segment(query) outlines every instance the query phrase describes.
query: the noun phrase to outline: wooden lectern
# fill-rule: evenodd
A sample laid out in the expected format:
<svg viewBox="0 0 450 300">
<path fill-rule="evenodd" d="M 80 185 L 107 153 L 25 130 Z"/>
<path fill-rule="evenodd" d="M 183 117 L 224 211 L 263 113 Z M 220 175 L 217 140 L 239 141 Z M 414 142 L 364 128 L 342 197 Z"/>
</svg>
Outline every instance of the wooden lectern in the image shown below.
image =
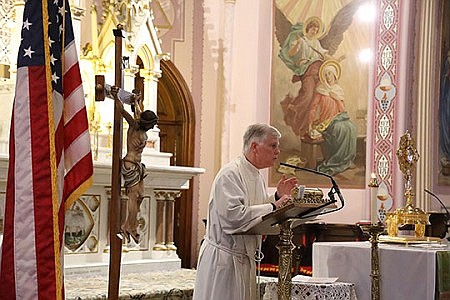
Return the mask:
<svg viewBox="0 0 450 300">
<path fill-rule="evenodd" d="M 249 230 L 244 234 L 279 235 L 280 242 L 276 246 L 279 252 L 278 288 L 277 292 L 279 300 L 290 300 L 292 287 L 291 275 L 292 263 L 292 251 L 295 247 L 292 241 L 293 229 L 303 223 L 312 220 L 326 208 L 333 207 L 336 201 L 329 201 L 329 202 L 309 204 L 311 203 L 292 203 L 276 210 L 262 217 L 262 221 Z"/>
</svg>

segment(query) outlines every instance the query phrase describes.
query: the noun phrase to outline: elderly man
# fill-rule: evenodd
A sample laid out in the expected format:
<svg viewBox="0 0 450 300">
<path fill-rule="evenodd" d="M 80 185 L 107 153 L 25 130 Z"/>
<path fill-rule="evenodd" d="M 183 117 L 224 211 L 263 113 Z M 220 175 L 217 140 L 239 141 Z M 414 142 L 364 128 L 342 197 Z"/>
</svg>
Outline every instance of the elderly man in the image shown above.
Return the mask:
<svg viewBox="0 0 450 300">
<path fill-rule="evenodd" d="M 287 179 L 283 176 L 278 183 L 275 195 L 269 196 L 262 176 L 259 170 L 273 166 L 279 155 L 279 139 L 281 135 L 277 129 L 265 124 L 255 124 L 249 126 L 243 138 L 243 154 L 223 167 L 216 176 L 211 189 L 207 222 L 206 236 L 200 250 L 194 294 L 194 299 L 199 300 L 224 299 L 243 300 L 256 299 L 256 278 L 255 253 L 261 243 L 261 236 L 238 234 L 245 232 L 261 221 L 262 217 L 282 205 L 289 200 L 291 189 L 298 183 L 295 177 Z"/>
</svg>

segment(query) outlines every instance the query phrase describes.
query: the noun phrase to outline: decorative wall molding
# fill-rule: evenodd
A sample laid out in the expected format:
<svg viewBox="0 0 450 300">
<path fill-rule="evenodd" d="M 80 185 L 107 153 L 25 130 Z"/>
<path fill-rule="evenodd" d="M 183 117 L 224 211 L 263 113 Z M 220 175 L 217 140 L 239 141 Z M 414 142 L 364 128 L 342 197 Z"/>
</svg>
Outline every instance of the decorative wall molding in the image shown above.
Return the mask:
<svg viewBox="0 0 450 300">
<path fill-rule="evenodd" d="M 398 167 L 395 163 L 396 149 L 395 141 L 396 127 L 398 126 L 395 116 L 396 110 L 400 109 L 398 102 L 399 82 L 400 78 L 398 73 L 399 67 L 399 44 L 401 31 L 400 24 L 401 13 L 400 8 L 400 0 L 382 0 L 377 1 L 378 17 L 375 28 L 375 55 L 373 75 L 374 81 L 374 90 L 372 96 L 372 120 L 373 124 L 370 143 L 372 144 L 373 153 L 372 164 L 367 166 L 370 172 L 375 173 L 380 182 L 385 187 L 390 198 L 382 204 L 385 210 L 389 210 L 394 207 L 392 196 L 395 192 L 394 182 L 393 177 Z"/>
</svg>

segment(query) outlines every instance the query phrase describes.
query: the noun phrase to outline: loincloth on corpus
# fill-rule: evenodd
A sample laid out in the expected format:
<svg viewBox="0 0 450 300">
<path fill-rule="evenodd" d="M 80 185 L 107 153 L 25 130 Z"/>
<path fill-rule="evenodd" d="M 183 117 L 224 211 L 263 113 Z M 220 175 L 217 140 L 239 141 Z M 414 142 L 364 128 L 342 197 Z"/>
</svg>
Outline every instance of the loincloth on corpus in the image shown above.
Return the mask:
<svg viewBox="0 0 450 300">
<path fill-rule="evenodd" d="M 122 162 L 121 171 L 124 181 L 124 187 L 126 188 L 130 188 L 136 185 L 146 177 L 145 172 L 145 165 L 142 163 L 135 162 L 124 159 L 122 160 L 133 164 L 134 165 L 128 168 Z"/>
</svg>

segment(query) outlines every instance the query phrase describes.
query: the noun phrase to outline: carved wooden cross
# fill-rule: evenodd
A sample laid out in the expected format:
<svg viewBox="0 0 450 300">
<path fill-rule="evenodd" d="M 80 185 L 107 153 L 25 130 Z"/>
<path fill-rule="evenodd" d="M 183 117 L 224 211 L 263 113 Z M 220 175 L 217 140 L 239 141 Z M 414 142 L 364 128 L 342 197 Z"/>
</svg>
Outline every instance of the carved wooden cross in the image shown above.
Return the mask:
<svg viewBox="0 0 450 300">
<path fill-rule="evenodd" d="M 123 130 L 122 114 L 115 104 L 114 106 L 113 140 L 112 155 L 111 195 L 109 210 L 110 253 L 109 270 L 108 299 L 118 299 L 119 293 L 120 270 L 123 238 L 121 234 L 121 215 L 124 213 L 121 208 L 121 173 L 120 173 L 122 154 Z M 107 97 L 129 104 L 134 103 L 135 94 L 126 91 L 122 89 L 123 70 L 122 44 L 122 40 L 124 36 L 122 31 L 123 27 L 120 23 L 113 31 L 115 38 L 115 84 L 112 86 L 105 84 L 104 76 L 96 75 L 95 94 L 95 101 L 103 101 Z"/>
</svg>

